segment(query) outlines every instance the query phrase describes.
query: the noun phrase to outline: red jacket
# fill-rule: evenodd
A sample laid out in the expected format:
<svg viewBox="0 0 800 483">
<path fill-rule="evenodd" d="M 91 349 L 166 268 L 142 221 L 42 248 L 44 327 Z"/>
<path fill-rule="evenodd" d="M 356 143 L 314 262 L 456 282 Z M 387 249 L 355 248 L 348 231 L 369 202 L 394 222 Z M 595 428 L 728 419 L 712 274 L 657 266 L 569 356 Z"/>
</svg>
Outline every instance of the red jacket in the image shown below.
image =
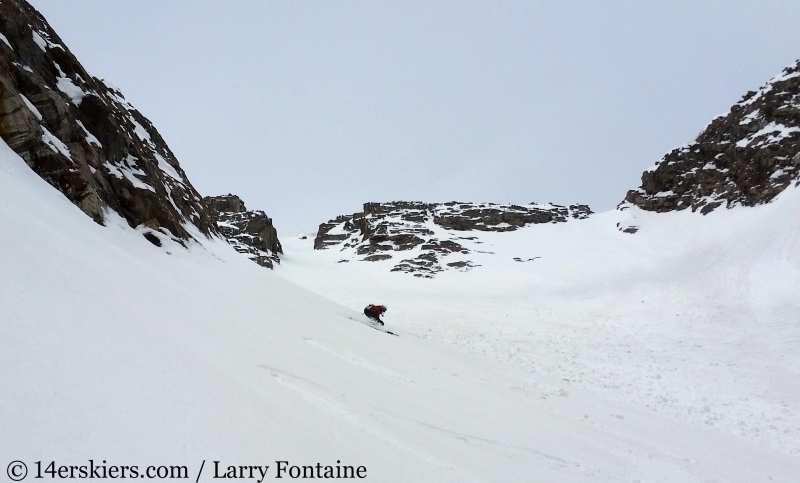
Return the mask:
<svg viewBox="0 0 800 483">
<path fill-rule="evenodd" d="M 369 312 L 376 318 L 379 318 L 382 313 L 382 307 L 379 305 L 374 305 L 370 308 L 368 308 Z"/>
</svg>

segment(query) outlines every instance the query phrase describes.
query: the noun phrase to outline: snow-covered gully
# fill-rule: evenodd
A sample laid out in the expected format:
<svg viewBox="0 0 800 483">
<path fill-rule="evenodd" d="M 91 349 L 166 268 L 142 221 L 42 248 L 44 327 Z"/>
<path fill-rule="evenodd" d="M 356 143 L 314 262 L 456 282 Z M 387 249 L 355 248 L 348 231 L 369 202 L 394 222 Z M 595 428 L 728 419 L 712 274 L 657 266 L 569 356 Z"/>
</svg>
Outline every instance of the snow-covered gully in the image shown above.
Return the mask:
<svg viewBox="0 0 800 483">
<path fill-rule="evenodd" d="M 687 213 L 640 217 L 641 231 L 633 237 L 615 229 L 616 212 L 556 225 L 536 226 L 509 233 L 485 233 L 483 240 L 495 251 L 469 273 L 447 272 L 432 280 L 378 272 L 379 264 L 351 263 L 316 269 L 336 253 L 312 250 L 307 240 L 289 241 L 280 271 L 264 270 L 220 240 L 189 245 L 188 251 L 168 240 L 158 249 L 110 212 L 106 228 L 95 223 L 34 173 L 4 144 L 0 146 L 0 388 L 0 454 L 23 461 L 49 460 L 80 465 L 90 458 L 120 465 L 175 464 L 197 471 L 203 460 L 239 465 L 292 464 L 365 466 L 370 481 L 794 481 L 800 470 L 797 454 L 797 355 L 794 351 L 797 278 L 797 192 L 790 190 L 769 206 L 713 213 L 701 221 Z M 393 338 L 353 321 L 364 300 L 383 300 L 390 306 L 388 321 L 402 336 Z M 520 264 L 512 258 L 542 258 Z"/>
</svg>

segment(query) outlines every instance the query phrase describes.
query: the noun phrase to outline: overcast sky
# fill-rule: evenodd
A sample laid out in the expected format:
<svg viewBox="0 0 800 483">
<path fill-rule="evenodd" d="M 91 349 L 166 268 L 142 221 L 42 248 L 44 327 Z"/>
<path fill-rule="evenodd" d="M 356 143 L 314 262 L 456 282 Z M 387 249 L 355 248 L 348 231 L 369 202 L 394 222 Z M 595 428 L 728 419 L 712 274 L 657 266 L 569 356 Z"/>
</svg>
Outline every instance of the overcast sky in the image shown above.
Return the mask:
<svg viewBox="0 0 800 483">
<path fill-rule="evenodd" d="M 612 209 L 639 181 L 641 172 L 674 147 L 691 141 L 714 116 L 724 113 L 747 91 L 756 88 L 800 56 L 799 1 L 580 1 L 522 2 L 416 1 L 74 0 L 31 0 L 89 72 L 120 88 L 127 99 L 151 120 L 173 150 L 195 187 L 204 195 L 233 193 L 241 196 L 249 208 L 266 210 L 282 236 L 315 231 L 318 224 L 338 215 L 358 211 L 363 202 L 393 200 L 588 203 L 596 212 Z"/>
</svg>

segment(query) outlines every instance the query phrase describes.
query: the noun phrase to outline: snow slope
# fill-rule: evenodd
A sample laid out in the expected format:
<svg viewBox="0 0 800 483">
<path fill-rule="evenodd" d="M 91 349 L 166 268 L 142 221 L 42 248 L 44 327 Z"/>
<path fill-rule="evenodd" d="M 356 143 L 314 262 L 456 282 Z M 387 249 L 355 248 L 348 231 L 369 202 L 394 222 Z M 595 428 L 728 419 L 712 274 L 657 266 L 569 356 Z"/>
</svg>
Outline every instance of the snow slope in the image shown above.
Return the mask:
<svg viewBox="0 0 800 483">
<path fill-rule="evenodd" d="M 794 455 L 800 455 L 800 206 L 800 189 L 789 188 L 769 205 L 718 211 L 705 216 L 690 212 L 654 213 L 631 208 L 558 224 L 533 225 L 510 233 L 448 232 L 430 224 L 441 240 L 456 235 L 473 237 L 470 259 L 480 266 L 467 273 L 446 272 L 429 281 L 390 271 L 392 261 L 335 263 L 343 255 L 336 249 L 313 251 L 309 240 L 285 240 L 286 256 L 279 274 L 356 310 L 367 302 L 389 305 L 387 323 L 415 335 L 458 346 L 527 373 L 552 378 L 565 393 L 579 388 L 658 413 Z M 622 233 L 616 225 L 641 227 L 637 234 Z"/>
<path fill-rule="evenodd" d="M 207 459 L 201 481 L 212 481 L 211 461 L 234 465 L 271 465 L 266 479 L 275 479 L 275 460 L 308 465 L 341 463 L 367 466 L 369 482 L 606 481 L 796 481 L 800 460 L 769 441 L 763 443 L 654 411 L 622 392 L 604 392 L 561 380 L 552 357 L 564 324 L 572 325 L 575 352 L 597 355 L 585 346 L 588 328 L 607 327 L 609 344 L 618 343 L 627 316 L 653 317 L 652 299 L 636 309 L 608 308 L 599 268 L 587 269 L 589 261 L 630 277 L 617 283 L 614 290 L 632 289 L 628 302 L 667 280 L 674 280 L 676 295 L 692 270 L 686 264 L 646 265 L 639 238 L 619 239 L 631 251 L 626 259 L 609 250 L 608 259 L 596 259 L 603 241 L 616 237 L 612 230 L 598 230 L 594 247 L 572 262 L 583 269 L 582 286 L 558 277 L 566 262 L 549 261 L 557 233 L 582 233 L 580 224 L 566 224 L 538 243 L 526 238 L 524 229 L 508 238 L 521 256 L 545 253 L 540 265 L 524 265 L 517 284 L 508 285 L 508 263 L 415 285 L 373 272 L 318 272 L 313 252 L 297 254 L 284 272 L 311 286 L 311 272 L 330 290 L 349 273 L 363 292 L 350 295 L 353 309 L 357 298 L 387 298 L 401 337 L 392 337 L 349 320 L 358 312 L 317 295 L 251 263 L 222 242 L 209 241 L 183 250 L 164 238 L 165 249 L 156 248 L 121 220 L 100 227 L 37 176 L 4 144 L 0 144 L 0 429 L 2 464 L 21 459 L 34 472 L 34 461 L 83 466 L 91 459 L 118 465 L 187 465 L 191 479 Z M 524 330 L 535 335 L 520 340 L 538 348 L 526 356 L 537 364 L 537 371 L 467 352 L 428 338 L 428 325 L 450 342 L 465 343 L 487 336 L 486 350 L 500 355 L 513 346 L 510 334 Z M 695 343 L 708 331 L 715 341 L 759 328 L 734 308 L 720 307 L 731 323 L 716 330 L 715 321 L 698 320 L 680 335 L 669 332 L 677 323 L 669 311 L 657 316 L 665 324 L 663 336 Z M 739 293 L 748 307 L 792 311 L 793 281 L 783 293 Z M 470 314 L 445 308 L 491 306 L 493 294 L 516 300 L 507 318 L 488 309 Z M 753 339 L 752 358 L 761 360 L 768 354 L 791 354 L 779 341 Z M 765 271 L 738 274 L 755 283 L 785 266 L 785 260 L 767 258 L 757 262 Z M 770 316 L 763 323 L 792 334 L 792 326 Z M 632 357 L 619 354 L 601 367 L 618 367 Z M 680 260 L 688 243 L 663 256 L 667 260 Z M 558 246 L 578 254 L 586 240 L 576 240 L 574 247 Z M 638 353 L 647 345 L 630 338 L 631 347 Z M 762 253 L 786 250 L 791 240 Z M 706 254 L 700 249 L 689 253 L 702 262 Z M 649 320 L 642 331 L 655 331 L 657 324 Z M 632 368 L 646 379 L 648 368 Z M 787 374 L 796 370 L 781 361 Z"/>
</svg>

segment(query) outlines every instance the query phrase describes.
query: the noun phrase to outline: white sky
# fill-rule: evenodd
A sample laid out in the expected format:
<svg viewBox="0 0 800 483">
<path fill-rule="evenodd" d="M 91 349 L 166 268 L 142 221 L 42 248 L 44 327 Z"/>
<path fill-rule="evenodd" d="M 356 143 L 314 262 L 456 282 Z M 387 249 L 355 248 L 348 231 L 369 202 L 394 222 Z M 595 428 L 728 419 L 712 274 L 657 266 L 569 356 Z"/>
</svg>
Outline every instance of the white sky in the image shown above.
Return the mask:
<svg viewBox="0 0 800 483">
<path fill-rule="evenodd" d="M 115 84 L 163 135 L 201 195 L 238 193 L 250 209 L 262 209 L 272 216 L 281 237 L 315 231 L 318 224 L 338 215 L 358 211 L 363 202 L 396 200 L 588 203 L 596 212 L 611 209 L 638 183 L 642 171 L 673 147 L 691 141 L 710 120 L 800 56 L 800 2 L 795 1 L 554 1 L 550 2 L 306 1 L 32 0 L 88 71 Z"/>
</svg>

